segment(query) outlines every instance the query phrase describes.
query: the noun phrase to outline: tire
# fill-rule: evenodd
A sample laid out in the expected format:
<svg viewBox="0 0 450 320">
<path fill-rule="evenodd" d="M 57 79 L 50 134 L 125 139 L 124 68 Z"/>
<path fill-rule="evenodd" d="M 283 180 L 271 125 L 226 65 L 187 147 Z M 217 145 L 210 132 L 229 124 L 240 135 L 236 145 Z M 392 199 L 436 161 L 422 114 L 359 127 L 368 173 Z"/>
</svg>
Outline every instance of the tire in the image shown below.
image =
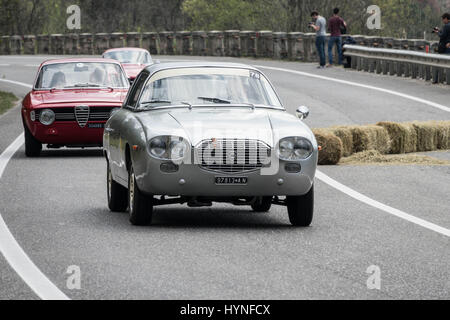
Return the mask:
<svg viewBox="0 0 450 320">
<path fill-rule="evenodd" d="M 130 221 L 132 225 L 139 226 L 145 226 L 150 225 L 152 221 L 153 207 L 153 198 L 145 195 L 138 188 L 135 177 L 133 167 L 131 167 L 129 171 L 129 182 L 128 193 L 129 207 Z"/>
<path fill-rule="evenodd" d="M 42 150 L 42 143 L 37 140 L 31 133 L 25 124 L 24 123 L 25 139 L 25 153 L 27 157 L 39 157 Z"/>
<path fill-rule="evenodd" d="M 253 204 L 251 206 L 254 212 L 266 212 L 270 211 L 272 204 L 272 197 L 264 197 L 260 200 L 262 201 L 257 201 Z"/>
<path fill-rule="evenodd" d="M 108 161 L 107 168 L 107 193 L 108 205 L 109 209 L 113 212 L 126 212 L 128 205 L 128 194 L 127 189 L 119 184 L 113 180 L 109 163 Z"/>
<path fill-rule="evenodd" d="M 314 184 L 308 193 L 302 196 L 287 197 L 287 204 L 290 223 L 294 226 L 303 227 L 307 227 L 311 225 L 313 219 L 314 209 Z"/>
</svg>

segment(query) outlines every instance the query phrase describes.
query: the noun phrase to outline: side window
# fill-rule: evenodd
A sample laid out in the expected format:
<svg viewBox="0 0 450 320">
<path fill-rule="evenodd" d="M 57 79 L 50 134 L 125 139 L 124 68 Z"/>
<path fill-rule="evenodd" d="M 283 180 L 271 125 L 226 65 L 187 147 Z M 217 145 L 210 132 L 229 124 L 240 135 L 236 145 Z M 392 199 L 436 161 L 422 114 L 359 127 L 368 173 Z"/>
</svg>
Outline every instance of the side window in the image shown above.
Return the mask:
<svg viewBox="0 0 450 320">
<path fill-rule="evenodd" d="M 135 83 L 130 90 L 131 90 L 128 97 L 126 106 L 127 106 L 134 109 L 141 93 L 144 85 L 146 81 L 149 74 L 146 72 L 142 72 L 136 80 Z"/>
</svg>

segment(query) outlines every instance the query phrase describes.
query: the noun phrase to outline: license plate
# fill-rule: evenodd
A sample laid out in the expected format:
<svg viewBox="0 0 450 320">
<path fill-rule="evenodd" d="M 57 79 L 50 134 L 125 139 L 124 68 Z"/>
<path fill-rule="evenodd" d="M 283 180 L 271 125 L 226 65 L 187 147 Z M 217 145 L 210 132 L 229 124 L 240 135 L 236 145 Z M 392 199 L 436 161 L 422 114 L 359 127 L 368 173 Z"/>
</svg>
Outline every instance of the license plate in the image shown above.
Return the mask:
<svg viewBox="0 0 450 320">
<path fill-rule="evenodd" d="M 88 124 L 88 128 L 99 129 L 104 129 L 105 125 L 106 124 L 101 124 L 97 123 L 99 124 Z"/>
<path fill-rule="evenodd" d="M 218 185 L 246 185 L 248 182 L 248 178 L 246 177 L 216 177 L 215 179 L 215 183 Z"/>
</svg>

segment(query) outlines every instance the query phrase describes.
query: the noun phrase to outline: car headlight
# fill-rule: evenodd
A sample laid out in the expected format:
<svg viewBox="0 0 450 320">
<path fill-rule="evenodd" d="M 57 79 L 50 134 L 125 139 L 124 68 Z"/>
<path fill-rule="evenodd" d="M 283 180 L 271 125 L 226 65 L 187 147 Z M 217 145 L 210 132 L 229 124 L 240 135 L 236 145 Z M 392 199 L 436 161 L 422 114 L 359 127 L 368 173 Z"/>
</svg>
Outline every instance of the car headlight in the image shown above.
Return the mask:
<svg viewBox="0 0 450 320">
<path fill-rule="evenodd" d="M 113 108 L 110 113 L 110 118 L 119 111 L 120 111 L 121 108 Z"/>
<path fill-rule="evenodd" d="M 281 160 L 288 161 L 294 161 L 303 160 L 309 158 L 313 152 L 313 148 L 312 144 L 308 139 L 301 137 L 289 137 L 281 140 L 279 144 L 278 151 L 278 155 Z"/>
<path fill-rule="evenodd" d="M 176 161 L 185 158 L 189 151 L 189 147 L 188 143 L 185 139 L 180 137 L 166 136 L 159 136 L 161 137 L 156 137 L 150 140 L 148 146 L 150 154 L 154 157 L 161 160 L 171 160 Z"/>
<path fill-rule="evenodd" d="M 55 121 L 55 114 L 52 110 L 48 109 L 44 109 L 44 110 L 40 112 L 39 119 L 42 124 L 45 125 L 49 126 L 50 125 Z"/>
</svg>

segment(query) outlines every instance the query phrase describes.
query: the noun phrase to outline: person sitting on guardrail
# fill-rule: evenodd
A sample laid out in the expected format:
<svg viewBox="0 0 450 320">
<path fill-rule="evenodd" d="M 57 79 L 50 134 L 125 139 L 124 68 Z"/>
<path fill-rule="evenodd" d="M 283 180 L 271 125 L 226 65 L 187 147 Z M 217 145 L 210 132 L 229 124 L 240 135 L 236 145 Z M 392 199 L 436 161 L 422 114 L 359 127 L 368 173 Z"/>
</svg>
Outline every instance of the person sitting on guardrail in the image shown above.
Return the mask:
<svg viewBox="0 0 450 320">
<path fill-rule="evenodd" d="M 433 32 L 438 33 L 440 40 L 438 49 L 438 53 L 443 54 L 450 54 L 450 13 L 444 13 L 442 17 L 444 25 L 441 31 L 438 27 L 434 28 Z"/>
<path fill-rule="evenodd" d="M 333 49 L 335 43 L 337 48 L 338 54 L 338 64 L 342 66 L 342 59 L 343 61 L 342 52 L 342 30 L 347 28 L 347 24 L 339 15 L 339 8 L 335 8 L 333 11 L 333 16 L 329 19 L 328 28 L 331 34 L 328 45 L 328 49 L 329 67 L 333 66 Z"/>
<path fill-rule="evenodd" d="M 310 22 L 309 27 L 313 28 L 316 32 L 316 46 L 320 60 L 320 65 L 321 66 L 317 67 L 322 69 L 325 68 L 326 62 L 325 50 L 326 32 L 326 20 L 324 17 L 320 16 L 318 12 L 314 10 L 311 14 L 312 19 L 313 17 L 313 22 Z"/>
</svg>

